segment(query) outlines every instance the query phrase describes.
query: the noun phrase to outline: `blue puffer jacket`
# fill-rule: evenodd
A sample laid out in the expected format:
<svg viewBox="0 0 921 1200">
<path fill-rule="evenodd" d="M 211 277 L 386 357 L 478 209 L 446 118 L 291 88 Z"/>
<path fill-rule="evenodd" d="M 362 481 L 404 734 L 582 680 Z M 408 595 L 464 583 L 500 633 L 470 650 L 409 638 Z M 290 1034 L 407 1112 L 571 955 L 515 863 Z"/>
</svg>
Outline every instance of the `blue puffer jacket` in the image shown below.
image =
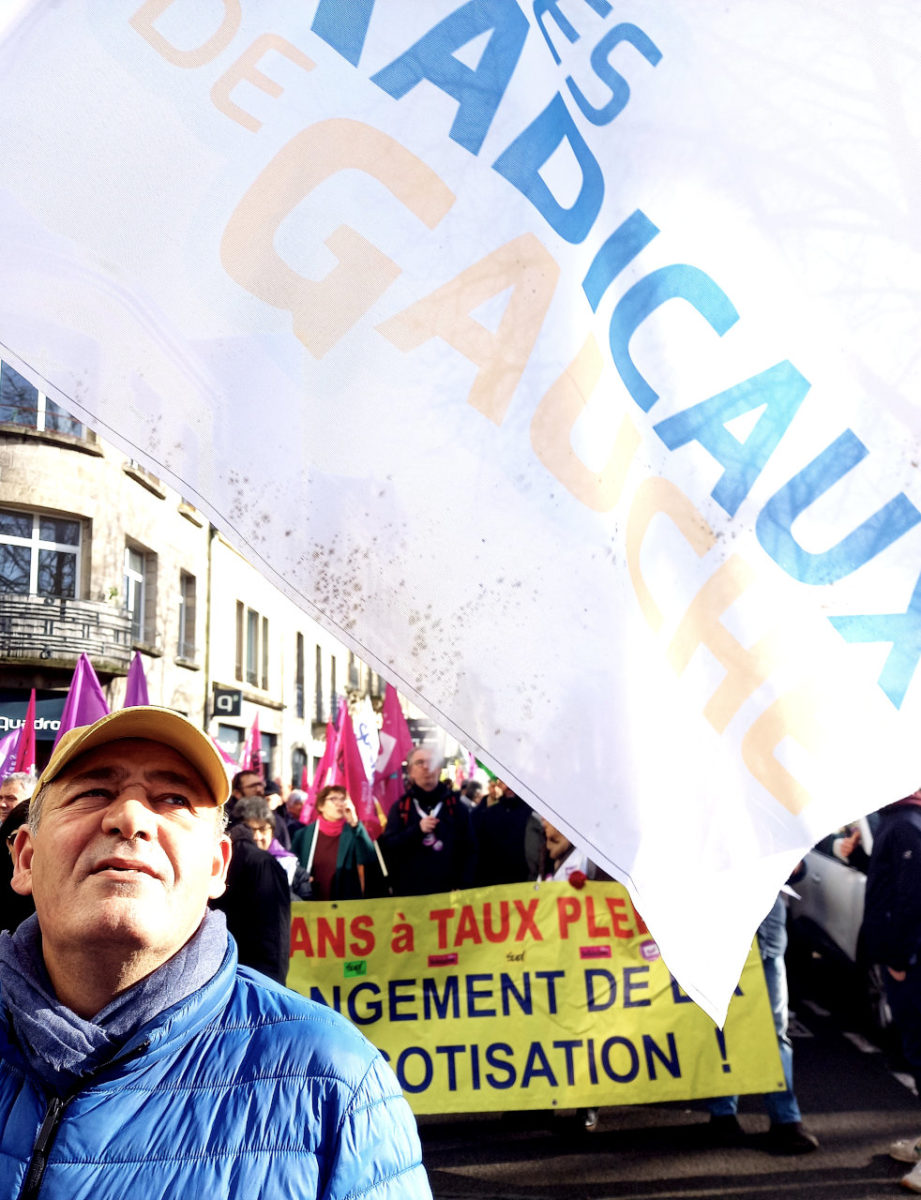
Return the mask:
<svg viewBox="0 0 921 1200">
<path fill-rule="evenodd" d="M 43 1200 L 222 1200 L 297 1200 L 322 1197 L 331 1200 L 431 1200 L 413 1118 L 392 1073 L 369 1042 L 337 1014 L 237 965 L 235 949 L 231 941 L 220 970 L 203 989 L 166 1011 L 131 1037 L 118 1054 L 64 1102 L 57 1125 L 52 1118 L 57 1104 L 34 1078 L 14 1042 L 7 1015 L 0 1029 L 0 1196 L 5 1200 L 32 1194 Z M 27 1176 L 40 1130 L 50 1111 L 53 1130 L 44 1174 L 37 1192 L 28 1188 Z"/>
</svg>

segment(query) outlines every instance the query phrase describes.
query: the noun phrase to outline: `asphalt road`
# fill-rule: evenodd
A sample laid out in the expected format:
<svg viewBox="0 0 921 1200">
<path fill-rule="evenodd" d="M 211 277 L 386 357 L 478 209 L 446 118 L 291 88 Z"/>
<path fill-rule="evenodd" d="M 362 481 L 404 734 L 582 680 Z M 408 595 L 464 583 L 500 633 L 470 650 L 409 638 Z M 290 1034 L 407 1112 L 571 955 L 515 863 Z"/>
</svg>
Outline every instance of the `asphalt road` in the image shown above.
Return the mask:
<svg viewBox="0 0 921 1200">
<path fill-rule="evenodd" d="M 488 1197 L 492 1200 L 606 1200 L 610 1197 L 642 1197 L 646 1200 L 668 1200 L 729 1197 L 799 1200 L 867 1200 L 908 1194 L 897 1186 L 907 1168 L 889 1159 L 886 1150 L 890 1140 L 921 1133 L 921 1107 L 907 1080 L 898 1078 L 898 1064 L 817 1004 L 800 999 L 793 1023 L 796 1089 L 807 1127 L 821 1140 L 818 1152 L 794 1158 L 773 1156 L 758 1144 L 768 1124 L 757 1097 L 743 1097 L 740 1116 L 752 1145 L 730 1150 L 712 1147 L 707 1138 L 708 1113 L 688 1104 L 603 1109 L 597 1133 L 578 1132 L 573 1113 L 419 1118 L 424 1152 L 435 1200 Z"/>
</svg>

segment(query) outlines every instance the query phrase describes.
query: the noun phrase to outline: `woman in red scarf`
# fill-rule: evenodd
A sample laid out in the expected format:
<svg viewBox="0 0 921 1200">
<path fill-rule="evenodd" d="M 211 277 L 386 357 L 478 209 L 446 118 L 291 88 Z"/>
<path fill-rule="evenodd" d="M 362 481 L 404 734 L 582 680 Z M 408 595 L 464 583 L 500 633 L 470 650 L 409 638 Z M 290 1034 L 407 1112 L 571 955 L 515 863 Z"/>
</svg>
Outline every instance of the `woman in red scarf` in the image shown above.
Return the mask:
<svg viewBox="0 0 921 1200">
<path fill-rule="evenodd" d="M 366 894 L 365 879 L 366 867 L 377 862 L 374 845 L 367 831 L 359 820 L 353 803 L 342 786 L 330 785 L 320 790 L 316 804 L 317 819 L 294 833 L 292 840 L 292 850 L 312 880 L 312 900 L 340 900 L 361 898 Z"/>
</svg>

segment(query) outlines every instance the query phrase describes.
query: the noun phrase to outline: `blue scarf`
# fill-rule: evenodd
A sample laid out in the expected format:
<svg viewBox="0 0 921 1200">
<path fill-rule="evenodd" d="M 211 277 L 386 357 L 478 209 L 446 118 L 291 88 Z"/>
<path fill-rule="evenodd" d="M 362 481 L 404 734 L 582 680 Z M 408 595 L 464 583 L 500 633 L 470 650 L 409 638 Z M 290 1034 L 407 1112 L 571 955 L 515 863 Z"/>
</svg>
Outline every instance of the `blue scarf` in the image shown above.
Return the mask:
<svg viewBox="0 0 921 1200">
<path fill-rule="evenodd" d="M 5 931 L 0 937 L 0 995 L 22 1051 L 34 1073 L 54 1092 L 65 1095 L 81 1078 L 111 1058 L 135 1031 L 200 988 L 216 974 L 228 947 L 224 913 L 208 910 L 196 933 L 178 952 L 159 968 L 115 998 L 89 1021 L 80 1017 L 57 1000 L 45 967 L 38 918 L 33 914 L 11 935 Z"/>
</svg>

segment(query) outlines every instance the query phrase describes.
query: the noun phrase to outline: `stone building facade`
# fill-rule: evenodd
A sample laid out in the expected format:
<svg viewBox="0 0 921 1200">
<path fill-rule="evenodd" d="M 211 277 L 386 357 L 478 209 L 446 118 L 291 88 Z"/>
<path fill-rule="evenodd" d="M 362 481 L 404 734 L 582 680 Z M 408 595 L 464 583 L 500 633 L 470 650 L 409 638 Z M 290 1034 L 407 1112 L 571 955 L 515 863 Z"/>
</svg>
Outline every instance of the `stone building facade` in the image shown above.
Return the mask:
<svg viewBox="0 0 921 1200">
<path fill-rule="evenodd" d="M 39 764 L 48 756 L 79 653 L 88 654 L 113 710 L 123 704 L 127 669 L 136 650 L 142 654 L 150 701 L 179 711 L 210 732 L 236 758 L 257 716 L 268 775 L 298 784 L 304 765 L 311 774 L 323 750 L 324 730 L 338 694 L 381 699 L 384 682 L 261 576 L 193 506 L 122 452 L 71 417 L 0 361 L 0 735 L 22 721 L 31 688 L 36 688 Z"/>
</svg>

